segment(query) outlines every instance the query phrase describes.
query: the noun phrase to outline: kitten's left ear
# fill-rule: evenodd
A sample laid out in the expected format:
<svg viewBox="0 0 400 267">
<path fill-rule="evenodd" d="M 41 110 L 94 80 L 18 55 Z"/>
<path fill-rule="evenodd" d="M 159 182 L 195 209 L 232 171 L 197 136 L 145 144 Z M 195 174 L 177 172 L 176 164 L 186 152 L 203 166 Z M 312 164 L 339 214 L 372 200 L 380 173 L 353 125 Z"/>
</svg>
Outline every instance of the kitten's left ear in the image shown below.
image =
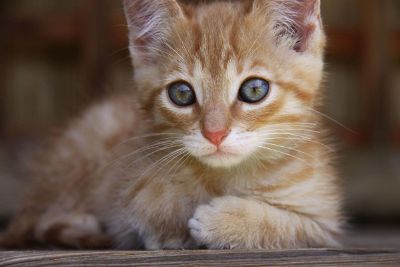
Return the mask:
<svg viewBox="0 0 400 267">
<path fill-rule="evenodd" d="M 315 49 L 320 50 L 323 45 L 324 35 L 322 29 L 322 24 L 320 12 L 321 0 L 272 0 L 268 1 L 262 0 L 254 0 L 254 8 L 257 10 L 264 10 L 268 16 L 269 22 L 272 29 L 278 42 L 285 42 L 289 44 L 291 48 L 298 52 L 304 52 Z"/>
<path fill-rule="evenodd" d="M 171 29 L 171 25 L 174 19 L 178 17 L 183 17 L 183 12 L 181 7 L 176 0 L 124 0 L 124 4 L 125 12 L 128 24 L 131 53 L 135 60 L 140 60 L 142 63 L 151 62 L 154 58 L 155 51 L 159 50 L 167 34 Z"/>
</svg>

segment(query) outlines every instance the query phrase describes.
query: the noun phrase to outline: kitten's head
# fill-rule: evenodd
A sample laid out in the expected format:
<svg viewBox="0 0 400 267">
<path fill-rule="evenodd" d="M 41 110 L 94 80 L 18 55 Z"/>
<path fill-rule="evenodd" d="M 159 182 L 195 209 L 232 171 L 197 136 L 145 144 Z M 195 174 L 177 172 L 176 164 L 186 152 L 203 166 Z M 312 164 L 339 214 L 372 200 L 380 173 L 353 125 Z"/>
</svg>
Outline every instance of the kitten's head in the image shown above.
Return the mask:
<svg viewBox="0 0 400 267">
<path fill-rule="evenodd" d="M 287 148 L 306 138 L 311 131 L 309 122 L 311 109 L 315 102 L 323 71 L 323 50 L 325 42 L 320 16 L 320 0 L 269 0 L 213 1 L 207 4 L 187 5 L 175 0 L 124 0 L 130 35 L 130 49 L 133 60 L 138 95 L 143 106 L 152 117 L 156 129 L 180 134 L 184 149 L 202 162 L 215 167 L 231 167 L 254 157 L 265 159 L 276 159 L 287 155 Z"/>
</svg>

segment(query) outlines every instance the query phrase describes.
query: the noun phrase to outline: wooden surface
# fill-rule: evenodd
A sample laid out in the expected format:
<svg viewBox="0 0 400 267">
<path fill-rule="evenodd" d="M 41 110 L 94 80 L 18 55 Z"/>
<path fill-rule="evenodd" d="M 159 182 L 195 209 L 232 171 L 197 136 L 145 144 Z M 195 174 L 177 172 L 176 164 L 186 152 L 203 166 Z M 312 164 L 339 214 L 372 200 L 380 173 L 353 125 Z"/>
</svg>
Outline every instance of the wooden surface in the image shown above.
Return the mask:
<svg viewBox="0 0 400 267">
<path fill-rule="evenodd" d="M 0 252 L 0 266 L 227 266 L 231 267 L 238 266 L 336 266 L 340 265 L 349 266 L 400 266 L 400 250 L 383 249 L 379 250 L 355 249 L 339 250 L 313 249 L 308 250 L 268 251 L 209 251 L 205 250 L 191 251 L 157 251 L 153 252 L 145 251 L 127 252 L 115 251 L 80 252 L 68 251 L 42 251 L 16 252 L 8 251 Z"/>
</svg>

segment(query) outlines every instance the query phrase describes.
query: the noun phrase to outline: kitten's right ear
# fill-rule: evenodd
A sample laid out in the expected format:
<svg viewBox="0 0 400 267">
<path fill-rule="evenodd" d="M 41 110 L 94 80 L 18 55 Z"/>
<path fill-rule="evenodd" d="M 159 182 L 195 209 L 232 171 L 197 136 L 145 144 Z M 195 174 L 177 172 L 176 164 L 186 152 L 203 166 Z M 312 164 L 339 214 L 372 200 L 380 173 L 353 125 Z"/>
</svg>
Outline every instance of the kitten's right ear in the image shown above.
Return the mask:
<svg viewBox="0 0 400 267">
<path fill-rule="evenodd" d="M 135 60 L 139 60 L 143 63 L 151 63 L 154 58 L 152 57 L 159 49 L 164 40 L 166 35 L 170 29 L 173 20 L 179 16 L 183 16 L 182 9 L 176 0 L 124 0 L 124 7 L 128 25 L 129 33 L 130 51 Z"/>
<path fill-rule="evenodd" d="M 255 10 L 262 12 L 267 16 L 271 27 L 271 32 L 273 32 L 278 42 L 285 42 L 294 50 L 298 52 L 304 52 L 321 47 L 324 39 L 320 12 L 321 6 L 321 0 L 253 0 Z"/>
</svg>

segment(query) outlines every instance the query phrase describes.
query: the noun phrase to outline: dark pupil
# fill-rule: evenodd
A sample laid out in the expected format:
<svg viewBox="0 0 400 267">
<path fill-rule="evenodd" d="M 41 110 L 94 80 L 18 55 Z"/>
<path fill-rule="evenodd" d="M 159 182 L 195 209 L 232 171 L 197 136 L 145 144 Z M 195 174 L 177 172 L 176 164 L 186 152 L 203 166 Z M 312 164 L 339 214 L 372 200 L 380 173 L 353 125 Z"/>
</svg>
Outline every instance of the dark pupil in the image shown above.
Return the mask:
<svg viewBox="0 0 400 267">
<path fill-rule="evenodd" d="M 256 97 L 257 96 L 262 92 L 262 88 L 258 86 L 257 87 L 256 85 L 252 87 L 251 90 L 251 94 Z"/>
<path fill-rule="evenodd" d="M 176 93 L 177 95 L 178 100 L 185 103 L 190 99 L 190 90 L 188 88 L 184 87 L 180 87 L 177 91 Z"/>
</svg>

